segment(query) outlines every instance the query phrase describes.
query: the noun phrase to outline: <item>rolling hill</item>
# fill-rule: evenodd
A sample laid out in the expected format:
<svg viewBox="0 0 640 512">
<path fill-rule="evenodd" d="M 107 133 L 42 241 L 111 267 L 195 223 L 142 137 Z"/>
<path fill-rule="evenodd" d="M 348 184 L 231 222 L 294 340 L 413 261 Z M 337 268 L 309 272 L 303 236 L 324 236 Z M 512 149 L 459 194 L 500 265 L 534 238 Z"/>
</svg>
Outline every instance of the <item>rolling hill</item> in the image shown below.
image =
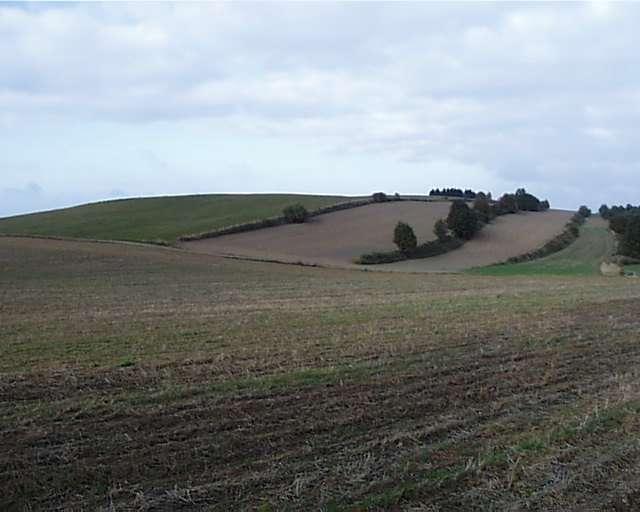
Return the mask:
<svg viewBox="0 0 640 512">
<path fill-rule="evenodd" d="M 399 221 L 406 221 L 413 227 L 420 242 L 434 239 L 433 228 L 435 221 L 447 215 L 450 202 L 432 202 L 404 201 L 368 205 L 353 209 L 324 214 L 302 225 L 285 225 L 181 244 L 187 249 L 198 252 L 296 263 L 315 264 L 342 267 L 357 267 L 351 262 L 363 253 L 374 251 L 387 251 L 395 249 L 392 239 L 394 226 Z M 411 272 L 458 271 L 477 266 L 494 264 L 538 248 L 561 231 L 572 214 L 567 211 L 552 210 L 546 212 L 524 213 L 502 216 L 484 228 L 476 238 L 453 252 L 427 259 L 411 260 L 385 265 L 377 265 L 369 270 L 389 270 Z"/>
<path fill-rule="evenodd" d="M 586 223 L 581 228 L 581 233 L 577 240 L 563 250 L 540 259 L 521 263 L 490 266 L 471 270 L 473 273 L 490 276 L 515 276 L 519 275 L 528 276 L 539 275 L 578 276 L 599 275 L 599 267 L 602 260 L 615 252 L 615 236 L 609 231 L 607 222 L 597 215 L 588 219 Z"/>
<path fill-rule="evenodd" d="M 68 208 L 0 219 L 0 234 L 52 236 L 112 240 L 165 242 L 172 243 L 181 235 L 211 230 L 235 224 L 257 220 L 280 214 L 284 206 L 300 201 L 309 210 L 352 199 L 344 196 L 330 196 L 283 194 L 249 194 L 243 195 L 213 194 L 127 199 L 99 202 Z"/>
</svg>

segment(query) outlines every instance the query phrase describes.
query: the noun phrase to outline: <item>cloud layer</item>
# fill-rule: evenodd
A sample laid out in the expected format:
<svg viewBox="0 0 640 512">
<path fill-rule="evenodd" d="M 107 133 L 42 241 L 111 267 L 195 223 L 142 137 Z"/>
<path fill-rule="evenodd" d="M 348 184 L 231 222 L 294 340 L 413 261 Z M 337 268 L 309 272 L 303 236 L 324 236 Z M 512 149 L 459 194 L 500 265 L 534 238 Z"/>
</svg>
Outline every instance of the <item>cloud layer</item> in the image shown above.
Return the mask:
<svg viewBox="0 0 640 512">
<path fill-rule="evenodd" d="M 639 6 L 632 4 L 399 4 L 395 3 L 295 4 L 124 4 L 0 5 L 0 117 L 2 197 L 24 193 L 36 182 L 59 197 L 96 199 L 117 188 L 133 195 L 180 192 L 278 190 L 367 193 L 380 187 L 418 193 L 435 186 L 474 186 L 500 192 L 521 184 L 567 208 L 585 202 L 597 207 L 600 202 L 635 202 L 629 189 L 640 185 L 640 151 L 635 128 L 640 112 L 640 70 L 637 63 Z M 20 209 L 0 205 L 0 214 Z"/>
</svg>

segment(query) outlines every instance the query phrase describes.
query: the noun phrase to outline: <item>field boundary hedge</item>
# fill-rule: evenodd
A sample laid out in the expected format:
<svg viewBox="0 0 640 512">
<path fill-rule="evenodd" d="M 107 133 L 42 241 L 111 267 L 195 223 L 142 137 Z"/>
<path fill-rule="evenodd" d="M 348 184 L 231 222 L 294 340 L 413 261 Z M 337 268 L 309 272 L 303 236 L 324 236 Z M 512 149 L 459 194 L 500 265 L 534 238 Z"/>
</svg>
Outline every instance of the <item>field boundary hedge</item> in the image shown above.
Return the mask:
<svg viewBox="0 0 640 512">
<path fill-rule="evenodd" d="M 414 259 L 422 259 L 437 256 L 449 252 L 462 246 L 464 241 L 455 237 L 451 237 L 444 241 L 436 240 L 429 241 L 419 245 L 413 250 L 406 253 L 400 251 L 378 252 L 366 253 L 354 260 L 354 263 L 362 265 L 370 265 L 390 263 Z"/>
<path fill-rule="evenodd" d="M 539 248 L 521 255 L 509 258 L 502 264 L 515 263 L 519 263 L 539 259 L 560 251 L 572 244 L 580 235 L 579 228 L 587 219 L 579 213 L 577 211 L 565 225 L 562 232 Z"/>
<path fill-rule="evenodd" d="M 195 241 L 205 239 L 215 238 L 226 235 L 240 233 L 288 224 L 283 214 L 259 220 L 250 221 L 200 233 L 184 235 L 177 238 L 179 242 Z M 309 219 L 324 214 L 385 202 L 409 201 L 426 202 L 437 202 L 441 199 L 389 196 L 383 201 L 377 201 L 372 198 L 342 202 L 316 209 L 309 212 Z"/>
</svg>

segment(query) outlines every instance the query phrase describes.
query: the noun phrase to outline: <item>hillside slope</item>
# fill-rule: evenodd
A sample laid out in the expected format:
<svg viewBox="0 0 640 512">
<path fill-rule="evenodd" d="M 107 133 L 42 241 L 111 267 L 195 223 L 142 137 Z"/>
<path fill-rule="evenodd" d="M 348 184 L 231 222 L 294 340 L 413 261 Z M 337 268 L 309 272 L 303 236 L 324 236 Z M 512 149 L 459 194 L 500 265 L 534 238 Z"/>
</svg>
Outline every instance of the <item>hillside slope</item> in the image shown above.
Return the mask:
<svg viewBox="0 0 640 512">
<path fill-rule="evenodd" d="M 447 215 L 450 203 L 445 201 L 428 203 L 407 201 L 375 204 L 350 210 L 335 212 L 315 218 L 310 223 L 299 225 L 287 225 L 186 243 L 182 246 L 193 251 L 214 254 L 343 267 L 363 268 L 352 263 L 355 258 L 366 252 L 395 250 L 392 240 L 394 226 L 399 221 L 406 221 L 413 227 L 420 242 L 433 239 L 433 227 L 436 220 Z M 458 271 L 476 266 L 493 264 L 537 248 L 561 231 L 572 213 L 563 211 L 550 211 L 502 216 L 484 228 L 476 238 L 457 250 L 437 257 L 369 267 L 370 270 L 391 270 L 415 272 Z"/>
<path fill-rule="evenodd" d="M 615 249 L 615 239 L 613 234 L 609 231 L 607 222 L 600 217 L 596 216 L 588 219 L 581 229 L 579 238 L 569 246 L 561 251 L 540 259 L 522 263 L 493 266 L 480 269 L 473 269 L 473 273 L 485 275 L 505 276 L 528 275 L 577 275 L 598 275 L 602 259 L 612 254 Z"/>
<path fill-rule="evenodd" d="M 244 195 L 214 194 L 202 195 L 142 198 L 107 201 L 51 211 L 0 219 L 0 234 L 56 236 L 116 240 L 174 242 L 177 236 L 205 231 L 273 216 L 280 214 L 283 207 L 296 202 L 302 203 L 310 210 L 350 199 L 343 196 L 326 196 L 283 194 L 248 194 Z"/>
<path fill-rule="evenodd" d="M 413 201 L 372 204 L 348 210 L 333 212 L 316 217 L 303 224 L 291 224 L 186 243 L 182 246 L 196 252 L 274 260 L 285 262 L 316 264 L 335 266 L 352 266 L 353 259 L 366 252 L 394 250 L 395 246 L 392 241 L 394 227 L 398 221 L 408 222 L 414 229 L 419 240 L 424 241 L 434 239 L 433 226 L 436 220 L 447 215 L 450 203 L 445 201 L 429 203 Z"/>
</svg>

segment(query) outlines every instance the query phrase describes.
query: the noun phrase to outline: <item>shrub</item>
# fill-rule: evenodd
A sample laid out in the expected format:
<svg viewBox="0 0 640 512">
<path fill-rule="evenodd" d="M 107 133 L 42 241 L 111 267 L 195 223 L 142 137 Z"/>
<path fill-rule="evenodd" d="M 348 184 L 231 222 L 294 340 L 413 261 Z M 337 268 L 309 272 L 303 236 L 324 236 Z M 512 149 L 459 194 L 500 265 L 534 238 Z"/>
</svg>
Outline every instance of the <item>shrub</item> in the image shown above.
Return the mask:
<svg viewBox="0 0 640 512">
<path fill-rule="evenodd" d="M 523 211 L 540 211 L 541 207 L 540 200 L 535 196 L 531 194 L 526 192 L 525 188 L 521 188 L 516 191 L 515 197 L 516 201 L 517 209 Z"/>
<path fill-rule="evenodd" d="M 484 223 L 488 223 L 493 217 L 494 213 L 490 203 L 485 194 L 479 193 L 474 201 L 473 205 L 473 209 L 477 216 L 480 221 Z"/>
<path fill-rule="evenodd" d="M 287 206 L 283 210 L 283 215 L 287 223 L 303 223 L 308 219 L 309 214 L 305 207 L 299 203 Z"/>
<path fill-rule="evenodd" d="M 546 200 L 541 201 L 540 204 L 541 211 L 544 211 L 549 210 L 550 206 L 550 205 L 549 201 L 545 199 Z"/>
<path fill-rule="evenodd" d="M 473 211 L 468 206 L 464 200 L 456 200 L 452 202 L 447 220 L 447 224 L 450 230 L 454 233 L 456 237 L 466 240 L 473 238 L 479 227 L 477 218 Z"/>
<path fill-rule="evenodd" d="M 447 224 L 444 219 L 439 219 L 435 222 L 433 231 L 437 238 L 440 242 L 446 241 L 449 237 L 449 230 Z"/>
<path fill-rule="evenodd" d="M 388 199 L 387 195 L 383 192 L 377 192 L 372 195 L 373 202 L 386 202 Z"/>
<path fill-rule="evenodd" d="M 417 239 L 411 226 L 403 222 L 398 222 L 394 230 L 394 235 L 393 242 L 397 245 L 399 250 L 404 254 L 408 254 L 417 247 Z"/>
<path fill-rule="evenodd" d="M 627 224 L 628 216 L 624 215 L 617 215 L 609 219 L 609 226 L 611 230 L 620 235 L 624 234 Z"/>
<path fill-rule="evenodd" d="M 640 258 L 640 216 L 634 215 L 627 218 L 626 226 L 620 242 L 620 253 L 626 256 L 636 258 Z"/>
<path fill-rule="evenodd" d="M 581 207 L 580 205 L 578 212 L 582 217 L 587 218 L 591 216 L 592 214 L 592 212 L 587 206 L 583 205 Z"/>
<path fill-rule="evenodd" d="M 518 212 L 518 204 L 515 195 L 511 194 L 505 194 L 498 200 L 498 207 L 501 214 L 510 214 Z"/>
<path fill-rule="evenodd" d="M 416 259 L 420 259 L 432 257 L 443 254 L 458 248 L 463 245 L 463 241 L 456 238 L 449 237 L 446 241 L 433 240 L 419 245 L 408 255 L 400 251 L 382 252 L 376 252 L 364 254 L 354 261 L 358 264 L 369 265 L 390 263 L 407 260 L 409 258 Z"/>
</svg>

